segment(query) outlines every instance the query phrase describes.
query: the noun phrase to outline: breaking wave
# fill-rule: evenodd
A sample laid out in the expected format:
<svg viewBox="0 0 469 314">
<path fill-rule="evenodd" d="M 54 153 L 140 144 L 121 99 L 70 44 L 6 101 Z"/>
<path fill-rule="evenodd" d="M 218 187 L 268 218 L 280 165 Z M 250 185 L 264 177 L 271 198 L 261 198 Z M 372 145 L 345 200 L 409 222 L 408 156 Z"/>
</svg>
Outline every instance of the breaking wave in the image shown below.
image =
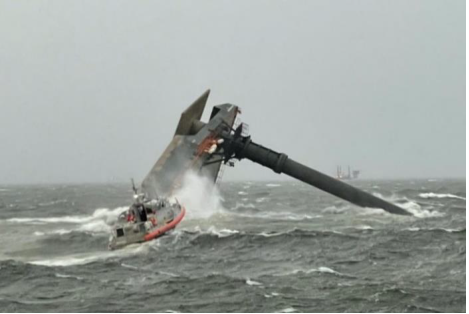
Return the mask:
<svg viewBox="0 0 469 314">
<path fill-rule="evenodd" d="M 444 216 L 444 214 L 438 211 L 434 210 L 432 211 L 428 209 L 423 209 L 420 205 L 413 201 L 407 200 L 407 202 L 398 205 L 403 208 L 409 212 L 414 216 L 418 218 L 429 218 L 440 217 Z"/>
<path fill-rule="evenodd" d="M 118 207 L 114 209 L 101 208 L 97 209 L 90 216 L 70 216 L 48 217 L 12 218 L 5 220 L 10 223 L 29 224 L 67 224 L 66 227 L 45 232 L 41 231 L 36 231 L 32 234 L 36 236 L 53 235 L 61 235 L 74 232 L 95 233 L 107 233 L 111 230 L 111 225 L 115 222 L 119 214 L 126 210 L 128 207 Z"/>
<path fill-rule="evenodd" d="M 71 216 L 45 217 L 40 217 L 12 218 L 5 220 L 8 222 L 27 224 L 28 223 L 72 223 L 76 224 L 85 223 L 97 220 L 102 220 L 107 222 L 111 222 L 115 220 L 120 213 L 127 209 L 127 207 L 118 207 L 111 210 L 107 208 L 100 208 L 95 210 L 92 215 L 87 216 L 83 215 Z"/>
<path fill-rule="evenodd" d="M 373 195 L 377 196 L 390 202 L 404 209 L 410 213 L 415 217 L 420 218 L 428 218 L 441 217 L 445 215 L 439 211 L 433 210 L 425 209 L 415 201 L 411 200 L 406 197 L 402 197 L 394 194 L 389 197 L 384 197 L 379 193 L 374 192 Z M 377 209 L 383 212 L 385 210 Z"/>
</svg>

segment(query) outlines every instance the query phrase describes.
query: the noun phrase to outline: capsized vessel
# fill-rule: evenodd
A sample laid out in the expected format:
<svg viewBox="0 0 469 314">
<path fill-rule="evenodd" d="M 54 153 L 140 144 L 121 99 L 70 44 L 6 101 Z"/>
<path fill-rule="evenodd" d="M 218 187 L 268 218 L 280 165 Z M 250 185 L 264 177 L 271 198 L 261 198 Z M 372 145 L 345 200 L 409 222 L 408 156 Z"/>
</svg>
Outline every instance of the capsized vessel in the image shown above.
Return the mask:
<svg viewBox="0 0 469 314">
<path fill-rule="evenodd" d="M 303 182 L 361 207 L 380 208 L 390 213 L 404 215 L 411 215 L 407 210 L 344 182 L 326 175 L 292 159 L 287 155 L 268 148 L 254 142 L 249 134 L 248 124 L 238 122 L 238 114 L 242 113 L 238 106 L 231 104 L 222 104 L 213 107 L 208 122 L 200 121 L 210 92 L 209 89 L 182 113 L 173 138 L 141 184 L 141 194 L 134 188 L 135 202 L 119 219 L 111 237 L 110 248 L 117 248 L 132 243 L 147 241 L 155 238 L 174 228 L 184 218 L 185 208 L 178 203 L 171 200 L 182 185 L 183 179 L 187 172 L 191 171 L 209 179 L 215 183 L 220 179 L 225 165 L 233 166 L 236 160 L 247 159 L 270 169 L 279 174 L 283 173 Z"/>
</svg>

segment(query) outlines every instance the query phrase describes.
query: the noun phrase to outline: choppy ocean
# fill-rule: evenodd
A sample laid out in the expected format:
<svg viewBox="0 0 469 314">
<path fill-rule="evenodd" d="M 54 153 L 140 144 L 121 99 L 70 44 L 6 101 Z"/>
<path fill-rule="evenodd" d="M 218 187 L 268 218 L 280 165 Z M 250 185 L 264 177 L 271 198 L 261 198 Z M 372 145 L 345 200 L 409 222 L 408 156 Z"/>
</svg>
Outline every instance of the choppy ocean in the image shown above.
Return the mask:
<svg viewBox="0 0 469 314">
<path fill-rule="evenodd" d="M 233 312 L 466 312 L 466 180 L 408 180 L 403 181 L 355 181 L 350 183 L 402 206 L 413 213 L 412 217 L 391 215 L 377 209 L 362 209 L 298 182 L 224 182 L 220 187 L 220 198 L 186 203 L 188 215 L 174 232 L 154 241 L 111 252 L 107 250 L 109 226 L 120 212 L 132 201 L 129 185 L 78 185 L 0 186 L 0 311 L 11 312 L 95 311 L 160 312 Z"/>
</svg>

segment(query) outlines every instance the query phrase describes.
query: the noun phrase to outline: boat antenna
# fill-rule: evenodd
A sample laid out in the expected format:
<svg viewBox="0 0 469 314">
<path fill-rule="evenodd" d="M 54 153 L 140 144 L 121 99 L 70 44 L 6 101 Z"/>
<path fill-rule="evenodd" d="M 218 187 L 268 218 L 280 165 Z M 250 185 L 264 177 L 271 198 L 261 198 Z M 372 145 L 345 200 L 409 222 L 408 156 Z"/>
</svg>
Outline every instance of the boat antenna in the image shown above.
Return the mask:
<svg viewBox="0 0 469 314">
<path fill-rule="evenodd" d="M 138 194 L 138 191 L 135 185 L 134 180 L 135 179 L 131 178 L 132 189 L 135 195 Z"/>
</svg>

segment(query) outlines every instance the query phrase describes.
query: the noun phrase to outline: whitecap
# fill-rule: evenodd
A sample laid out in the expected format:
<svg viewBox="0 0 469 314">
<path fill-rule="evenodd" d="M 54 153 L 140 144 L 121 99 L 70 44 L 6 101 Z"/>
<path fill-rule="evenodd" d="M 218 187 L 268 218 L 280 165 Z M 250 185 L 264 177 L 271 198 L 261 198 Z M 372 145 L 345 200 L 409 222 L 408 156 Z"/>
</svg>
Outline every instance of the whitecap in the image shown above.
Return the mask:
<svg viewBox="0 0 469 314">
<path fill-rule="evenodd" d="M 86 257 L 81 257 L 83 258 L 75 257 L 70 257 L 60 258 L 45 260 L 32 261 L 30 264 L 50 267 L 61 266 L 63 267 L 77 265 L 82 265 L 90 263 L 100 259 L 100 257 L 96 256 L 90 256 Z"/>
<path fill-rule="evenodd" d="M 207 234 L 216 236 L 220 238 L 228 237 L 232 235 L 241 233 L 240 231 L 236 230 L 229 229 L 227 228 L 219 229 L 214 226 L 210 226 L 208 229 L 204 230 L 201 229 L 200 226 L 196 226 L 193 230 L 187 229 L 183 229 L 181 230 L 190 233 Z M 176 236 L 175 238 L 179 237 L 179 235 L 176 230 Z"/>
<path fill-rule="evenodd" d="M 299 273 L 309 274 L 314 273 L 325 273 L 337 275 L 341 276 L 345 276 L 343 274 L 332 269 L 328 267 L 321 266 L 321 267 L 309 269 L 305 270 L 306 269 L 296 269 L 289 272 L 283 274 L 279 274 L 280 276 L 291 275 L 295 275 Z"/>
<path fill-rule="evenodd" d="M 258 234 L 259 236 L 268 237 L 274 237 L 285 234 L 287 233 L 272 233 L 262 232 Z"/>
<path fill-rule="evenodd" d="M 374 230 L 371 226 L 365 225 L 361 225 L 363 226 L 356 226 L 355 228 L 359 230 Z"/>
<path fill-rule="evenodd" d="M 216 227 L 212 226 L 207 230 L 207 233 L 215 235 L 221 238 L 227 237 L 235 234 L 239 234 L 240 232 L 241 231 L 229 229 L 226 228 L 218 230 Z"/>
<path fill-rule="evenodd" d="M 254 286 L 261 286 L 262 284 L 262 283 L 252 280 L 248 278 L 247 277 L 246 283 L 247 285 Z"/>
<path fill-rule="evenodd" d="M 326 267 L 319 267 L 317 271 L 319 272 L 326 273 L 336 274 L 340 274 L 340 273 L 330 268 Z"/>
<path fill-rule="evenodd" d="M 408 202 L 398 205 L 403 208 L 418 218 L 425 218 L 440 217 L 444 216 L 444 214 L 437 211 L 431 211 L 426 209 L 422 209 L 420 205 L 415 202 L 411 201 L 408 201 Z"/>
<path fill-rule="evenodd" d="M 288 307 L 279 311 L 281 312 L 279 313 L 293 313 L 298 311 L 294 308 L 292 307 Z"/>
<path fill-rule="evenodd" d="M 461 229 L 442 228 L 430 228 L 426 229 L 415 227 L 411 227 L 404 230 L 413 232 L 424 231 L 442 231 L 450 233 L 456 233 L 465 231 L 465 228 Z"/>
<path fill-rule="evenodd" d="M 68 202 L 68 200 L 64 199 L 62 200 L 58 200 L 47 202 L 37 204 L 42 207 L 49 206 L 57 204 L 64 203 Z"/>
<path fill-rule="evenodd" d="M 50 267 L 63 267 L 79 265 L 83 265 L 102 260 L 106 260 L 112 258 L 120 257 L 120 258 L 132 256 L 139 254 L 146 253 L 149 251 L 149 245 L 144 245 L 151 242 L 149 242 L 142 244 L 130 245 L 120 250 L 105 252 L 97 253 L 99 252 L 64 256 L 51 259 L 31 261 L 27 263 L 35 265 L 45 266 Z"/>
<path fill-rule="evenodd" d="M 139 268 L 135 266 L 123 263 L 121 263 L 121 265 L 122 267 L 135 270 L 139 270 Z"/>
<path fill-rule="evenodd" d="M 269 183 L 265 185 L 268 187 L 280 187 L 281 185 L 282 184 Z"/>
<path fill-rule="evenodd" d="M 77 276 L 68 275 L 64 274 L 57 273 L 54 275 L 58 278 L 71 278 L 79 280 L 83 280 L 83 277 Z"/>
<path fill-rule="evenodd" d="M 10 222 L 26 224 L 29 223 L 80 223 L 89 221 L 93 218 L 89 216 L 64 216 L 60 217 L 39 218 L 39 217 L 33 218 L 12 218 L 5 220 L 9 222 Z"/>
<path fill-rule="evenodd" d="M 67 216 L 49 217 L 34 217 L 16 218 L 12 218 L 5 220 L 8 222 L 27 224 L 42 223 L 76 223 L 74 224 L 86 223 L 95 220 L 105 220 L 106 222 L 110 222 L 115 219 L 116 219 L 118 215 L 127 209 L 127 207 L 118 207 L 111 210 L 107 208 L 99 208 L 95 210 L 92 214 L 87 216 L 81 215 L 72 216 L 68 215 Z"/>
<path fill-rule="evenodd" d="M 466 200 L 466 199 L 467 198 L 452 194 L 444 194 L 429 192 L 431 193 L 421 193 L 418 195 L 422 198 L 428 199 L 429 198 L 453 198 L 457 199 Z"/>
</svg>

